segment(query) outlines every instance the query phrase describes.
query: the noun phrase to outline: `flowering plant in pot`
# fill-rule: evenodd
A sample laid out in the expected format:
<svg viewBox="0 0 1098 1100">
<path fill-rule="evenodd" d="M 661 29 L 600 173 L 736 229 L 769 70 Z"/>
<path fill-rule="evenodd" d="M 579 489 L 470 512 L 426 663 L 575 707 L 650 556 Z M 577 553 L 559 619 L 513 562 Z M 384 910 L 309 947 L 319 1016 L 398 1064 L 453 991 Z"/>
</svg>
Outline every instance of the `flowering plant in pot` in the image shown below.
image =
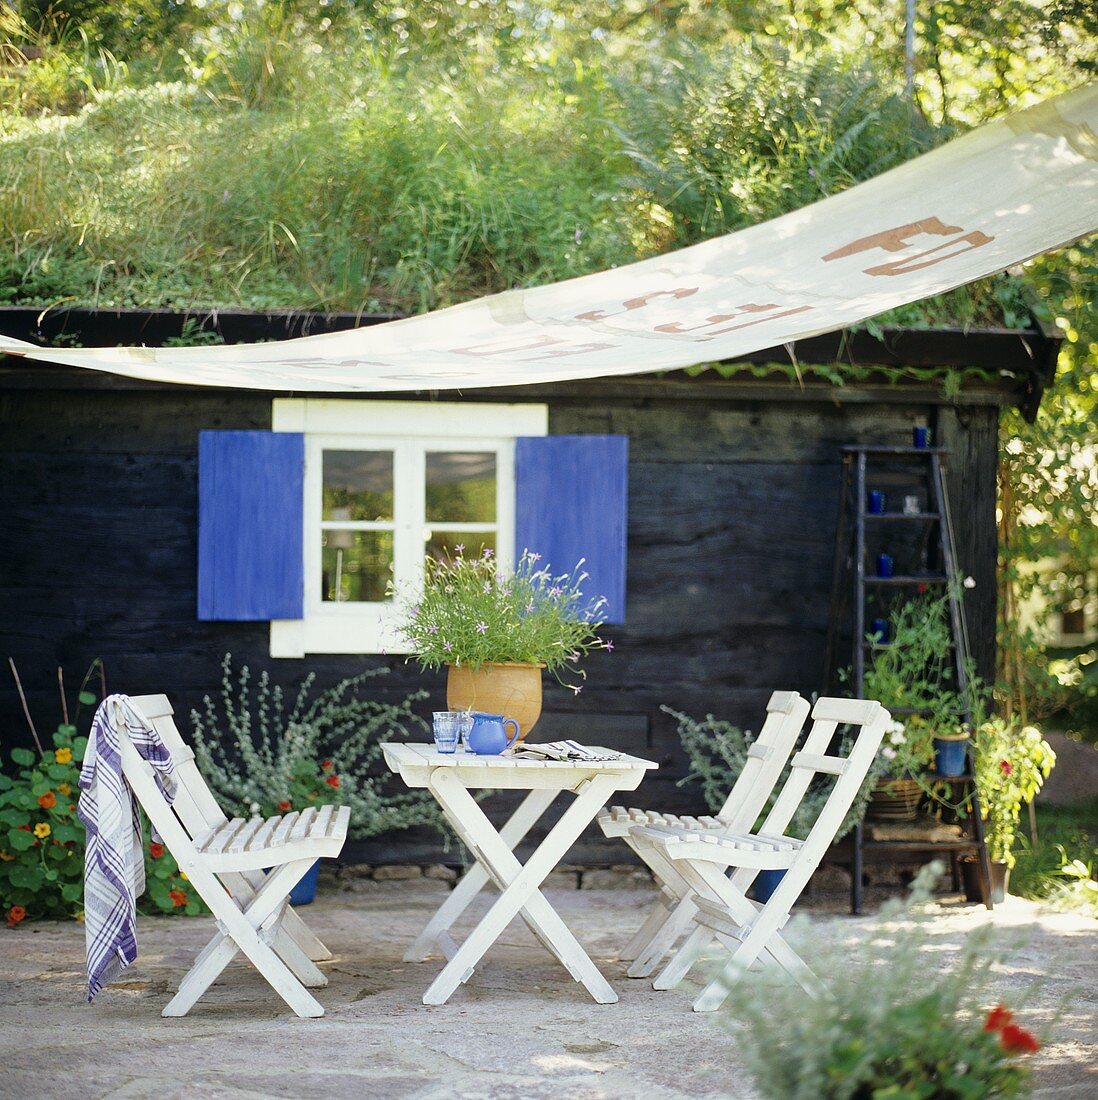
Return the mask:
<svg viewBox="0 0 1098 1100">
<path fill-rule="evenodd" d="M 994 717 L 978 725 L 974 737 L 976 786 L 985 823 L 985 837 L 992 866 L 993 900 L 1001 901 L 1007 890 L 1009 871 L 1015 862 L 1013 850 L 1023 805 L 1036 795 L 1055 764 L 1055 754 L 1036 727 L 1000 717 Z"/>
<path fill-rule="evenodd" d="M 589 579 L 581 560 L 570 573 L 554 575 L 540 563 L 540 555 L 525 550 L 513 571 L 501 567 L 488 548 L 479 556 L 465 556 L 459 544 L 455 557 L 442 559 L 427 558 L 423 591 L 404 601 L 400 633 L 424 668 L 448 667 L 447 703 L 450 708 L 498 711 L 516 719 L 525 738 L 541 713 L 541 669 L 549 670 L 560 683 L 578 694 L 587 675 L 578 664 L 587 653 L 598 649 L 613 650 L 613 643 L 599 637 L 605 598 L 585 596 L 581 586 Z"/>
</svg>

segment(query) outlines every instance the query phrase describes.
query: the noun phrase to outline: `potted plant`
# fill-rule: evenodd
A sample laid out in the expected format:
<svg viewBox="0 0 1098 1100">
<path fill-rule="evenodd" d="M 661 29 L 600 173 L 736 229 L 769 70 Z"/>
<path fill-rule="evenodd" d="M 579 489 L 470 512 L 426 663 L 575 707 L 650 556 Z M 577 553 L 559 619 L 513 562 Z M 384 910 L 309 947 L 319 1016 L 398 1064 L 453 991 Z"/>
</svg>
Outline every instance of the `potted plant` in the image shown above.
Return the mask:
<svg viewBox="0 0 1098 1100">
<path fill-rule="evenodd" d="M 935 731 L 933 736 L 934 752 L 934 768 L 938 775 L 949 778 L 959 777 L 965 774 L 968 746 L 971 736 L 971 727 L 966 723 L 958 723 L 951 729 L 940 729 Z"/>
<path fill-rule="evenodd" d="M 281 815 L 331 803 L 351 807 L 350 837 L 364 839 L 387 831 L 424 824 L 442 828 L 435 801 L 423 791 L 387 791 L 388 777 L 378 771 L 382 741 L 407 737 L 414 729 L 421 738 L 427 726 L 410 708 L 425 695 L 417 693 L 396 704 L 386 704 L 357 695 L 362 684 L 388 670 L 372 669 L 345 680 L 309 699 L 315 675 L 307 676 L 289 707 L 282 688 L 271 684 L 267 672 L 261 673 L 254 697 L 247 665 L 234 678 L 230 653 L 223 658 L 221 709 L 206 695 L 202 713 L 191 711 L 196 763 L 228 814 L 243 817 Z M 291 904 L 308 904 L 315 895 L 317 872 L 315 865 L 291 893 Z"/>
<path fill-rule="evenodd" d="M 887 728 L 880 752 L 876 782 L 870 794 L 867 815 L 876 820 L 887 821 L 914 820 L 925 788 L 918 778 L 934 760 L 932 729 L 926 720 L 914 714 L 905 723 L 894 719 Z"/>
<path fill-rule="evenodd" d="M 974 740 L 976 786 L 985 823 L 985 838 L 991 863 L 993 902 L 1001 902 L 1008 891 L 1009 873 L 1015 862 L 1013 848 L 1023 805 L 1037 794 L 1055 763 L 1055 754 L 1036 727 L 995 716 L 977 726 Z"/>
<path fill-rule="evenodd" d="M 612 650 L 612 643 L 598 636 L 605 599 L 586 597 L 580 587 L 588 578 L 580 561 L 570 574 L 554 575 L 538 565 L 539 555 L 525 550 L 513 572 L 500 568 L 489 548 L 478 557 L 463 556 L 460 546 L 454 558 L 427 559 L 423 591 L 405 602 L 399 630 L 424 668 L 448 667 L 447 704 L 453 710 L 478 710 L 504 714 L 518 721 L 521 740 L 529 734 L 541 713 L 541 675 L 544 668 L 577 694 L 586 675 L 577 664 L 592 649 Z"/>
<path fill-rule="evenodd" d="M 888 820 L 912 820 L 923 793 L 934 797 L 931 769 L 936 767 L 936 741 L 949 742 L 964 736 L 961 719 L 969 708 L 956 682 L 946 594 L 931 596 L 924 593 L 893 608 L 883 635 L 878 621 L 874 633 L 866 637 L 871 658 L 863 678 L 863 695 L 879 701 L 903 721 L 899 729 L 892 729 L 883 742 L 878 784 L 869 805 L 869 817 Z M 969 707 L 977 700 L 979 690 L 976 678 L 969 670 Z M 943 765 L 953 767 L 956 749 L 945 749 Z M 938 775 L 963 774 L 965 746 L 960 744 L 961 766 L 955 773 L 938 771 Z"/>
</svg>

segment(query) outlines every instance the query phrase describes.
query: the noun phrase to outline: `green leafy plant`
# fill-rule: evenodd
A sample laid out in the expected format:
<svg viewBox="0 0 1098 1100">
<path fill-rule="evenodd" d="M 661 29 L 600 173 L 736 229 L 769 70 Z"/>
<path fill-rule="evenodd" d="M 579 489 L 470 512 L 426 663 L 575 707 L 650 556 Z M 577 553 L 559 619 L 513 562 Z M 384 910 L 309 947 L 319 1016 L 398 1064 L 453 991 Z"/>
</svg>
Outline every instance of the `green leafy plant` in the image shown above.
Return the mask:
<svg viewBox="0 0 1098 1100">
<path fill-rule="evenodd" d="M 1055 754 L 1036 727 L 997 717 L 979 724 L 975 733 L 976 784 L 986 825 L 986 839 L 990 858 L 1013 866 L 1015 862 L 1014 848 L 1022 806 L 1036 795 L 1055 763 Z"/>
<path fill-rule="evenodd" d="M 586 597 L 580 587 L 588 578 L 581 560 L 570 574 L 551 575 L 547 568 L 538 568 L 539 555 L 524 551 L 514 571 L 500 569 L 489 548 L 479 557 L 464 557 L 459 546 L 457 556 L 443 560 L 427 559 L 425 584 L 421 593 L 405 599 L 399 631 L 425 669 L 453 663 L 479 668 L 487 662 L 542 664 L 563 683 L 565 674 L 582 678 L 586 675 L 577 662 L 592 649 L 613 649 L 613 643 L 598 636 L 605 599 Z"/>
<path fill-rule="evenodd" d="M 719 811 L 746 763 L 748 750 L 755 740 L 752 733 L 709 714 L 701 721 L 662 705 L 661 709 L 677 721 L 680 740 L 690 762 L 689 773 L 678 782 L 679 786 L 700 783 L 702 796 L 711 814 Z M 786 831 L 789 836 L 804 839 L 819 815 L 834 783 L 833 778 L 817 776 L 795 812 Z M 870 777 L 863 785 L 835 838 L 842 838 L 864 815 L 873 781 Z M 760 816 L 760 823 L 772 806 L 790 771 L 787 767 Z"/>
<path fill-rule="evenodd" d="M 18 747 L 10 753 L 17 770 L 11 775 L 0 771 L 0 914 L 12 928 L 27 919 L 82 917 L 84 860 L 86 841 L 85 827 L 76 814 L 81 766 L 89 739 L 77 731 L 82 706 L 95 706 L 98 697 L 86 687 L 101 663 L 96 660 L 89 669 L 78 693 L 78 705 L 70 724 L 62 686 L 62 719 L 52 736 L 52 749 L 43 748 L 31 723 L 37 751 Z M 205 908 L 168 851 L 160 844 L 150 841 L 144 845 L 147 892 L 137 901 L 140 912 L 199 913 Z"/>
<path fill-rule="evenodd" d="M 915 881 L 910 901 L 897 899 L 883 906 L 875 932 L 853 949 L 849 941 L 825 946 L 813 935 L 810 959 L 826 990 L 806 1011 L 804 992 L 790 980 L 760 984 L 767 979 L 749 972 L 731 989 L 725 1016 L 762 1096 L 776 1100 L 866 1100 L 930 1098 L 934 1100 L 977 1100 L 1028 1094 L 1026 1056 L 1040 1048 L 1037 1038 L 1014 1020 L 1014 1014 L 992 994 L 993 968 L 1003 951 L 991 941 L 995 931 L 987 924 L 967 934 L 954 964 L 942 966 L 927 913 L 918 910 L 944 868 L 937 861 L 924 868 Z M 797 921 L 787 930 L 795 944 L 798 934 Z"/>
<path fill-rule="evenodd" d="M 227 812 L 243 816 L 281 814 L 335 802 L 352 808 L 350 834 L 359 839 L 424 824 L 442 828 L 435 801 L 424 792 L 395 790 L 381 762 L 383 741 L 407 739 L 414 731 L 426 740 L 427 725 L 410 708 L 426 695 L 419 691 L 393 705 L 358 696 L 359 688 L 388 670 L 374 668 L 344 680 L 309 699 L 316 676 L 310 673 L 290 702 L 280 686 L 272 685 L 267 671 L 261 673 L 254 691 L 248 665 L 234 678 L 230 653 L 222 661 L 223 677 L 220 708 L 209 695 L 204 698 L 204 710 L 191 712 L 196 763 Z"/>
<path fill-rule="evenodd" d="M 920 777 L 934 763 L 935 755 L 933 742 L 934 730 L 925 720 L 913 714 L 905 721 L 893 720 L 886 729 L 874 774 L 881 778 L 895 779 Z M 872 698 L 873 694 L 867 691 L 867 695 Z"/>
</svg>

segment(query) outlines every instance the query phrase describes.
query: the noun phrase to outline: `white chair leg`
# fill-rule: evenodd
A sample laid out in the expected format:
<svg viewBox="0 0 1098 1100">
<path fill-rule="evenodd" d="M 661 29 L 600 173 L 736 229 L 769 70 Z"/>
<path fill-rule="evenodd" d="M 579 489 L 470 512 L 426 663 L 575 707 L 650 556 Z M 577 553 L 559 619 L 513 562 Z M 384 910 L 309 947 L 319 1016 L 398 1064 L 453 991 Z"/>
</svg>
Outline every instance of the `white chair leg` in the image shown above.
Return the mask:
<svg viewBox="0 0 1098 1100">
<path fill-rule="evenodd" d="M 626 972 L 630 978 L 646 978 L 651 976 L 663 959 L 679 939 L 692 925 L 696 907 L 690 898 L 684 898 L 645 947 L 637 956 Z"/>
<path fill-rule="evenodd" d="M 626 946 L 620 951 L 618 956 L 621 961 L 632 962 L 649 943 L 670 916 L 673 911 L 661 894 L 659 898 L 652 908 L 648 916 Z"/>
<path fill-rule="evenodd" d="M 653 989 L 666 990 L 676 987 L 684 978 L 700 955 L 712 940 L 712 931 L 698 924 L 653 981 Z"/>
</svg>

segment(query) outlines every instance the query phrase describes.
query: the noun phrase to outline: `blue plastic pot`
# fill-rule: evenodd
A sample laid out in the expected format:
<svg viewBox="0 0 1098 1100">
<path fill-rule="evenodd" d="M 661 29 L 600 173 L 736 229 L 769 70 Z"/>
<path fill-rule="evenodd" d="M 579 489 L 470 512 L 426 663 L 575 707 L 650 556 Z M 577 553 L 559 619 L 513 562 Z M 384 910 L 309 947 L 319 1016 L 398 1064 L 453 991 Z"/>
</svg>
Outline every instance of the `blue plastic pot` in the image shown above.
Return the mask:
<svg viewBox="0 0 1098 1100">
<path fill-rule="evenodd" d="M 786 874 L 786 869 L 764 870 L 759 872 L 754 882 L 753 889 L 755 900 L 760 903 L 765 904 L 771 897 Z"/>
<path fill-rule="evenodd" d="M 937 774 L 947 777 L 956 777 L 965 774 L 967 755 L 967 739 L 955 740 L 944 740 L 935 738 L 935 769 Z"/>
<path fill-rule="evenodd" d="M 300 906 L 310 904 L 315 900 L 319 869 L 319 860 L 315 862 L 289 893 L 289 901 L 292 906 Z"/>
</svg>

